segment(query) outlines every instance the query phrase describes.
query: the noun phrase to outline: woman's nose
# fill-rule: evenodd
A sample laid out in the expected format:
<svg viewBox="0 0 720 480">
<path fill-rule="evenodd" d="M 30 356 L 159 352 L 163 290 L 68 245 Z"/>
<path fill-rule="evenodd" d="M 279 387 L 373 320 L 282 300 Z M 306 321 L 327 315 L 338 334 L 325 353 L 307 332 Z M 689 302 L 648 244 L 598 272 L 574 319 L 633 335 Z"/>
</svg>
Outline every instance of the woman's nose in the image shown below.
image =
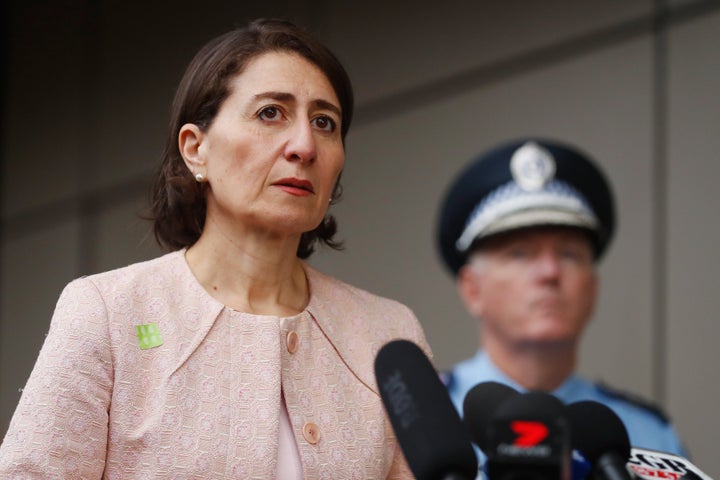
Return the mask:
<svg viewBox="0 0 720 480">
<path fill-rule="evenodd" d="M 300 121 L 302 122 L 296 122 L 290 130 L 290 135 L 286 147 L 286 158 L 291 161 L 312 162 L 315 158 L 317 154 L 317 146 L 312 127 L 308 122 Z"/>
</svg>

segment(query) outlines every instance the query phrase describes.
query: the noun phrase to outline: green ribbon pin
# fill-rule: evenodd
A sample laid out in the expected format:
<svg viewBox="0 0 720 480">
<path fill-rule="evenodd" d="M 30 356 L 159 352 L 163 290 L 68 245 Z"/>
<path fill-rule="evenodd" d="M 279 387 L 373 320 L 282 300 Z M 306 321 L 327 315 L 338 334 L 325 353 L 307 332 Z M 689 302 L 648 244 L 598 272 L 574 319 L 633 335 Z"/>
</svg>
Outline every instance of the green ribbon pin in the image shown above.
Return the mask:
<svg viewBox="0 0 720 480">
<path fill-rule="evenodd" d="M 139 347 L 143 350 L 159 346 L 163 344 L 163 340 L 158 327 L 156 323 L 149 323 L 147 324 L 136 325 L 136 331 L 138 339 Z"/>
</svg>

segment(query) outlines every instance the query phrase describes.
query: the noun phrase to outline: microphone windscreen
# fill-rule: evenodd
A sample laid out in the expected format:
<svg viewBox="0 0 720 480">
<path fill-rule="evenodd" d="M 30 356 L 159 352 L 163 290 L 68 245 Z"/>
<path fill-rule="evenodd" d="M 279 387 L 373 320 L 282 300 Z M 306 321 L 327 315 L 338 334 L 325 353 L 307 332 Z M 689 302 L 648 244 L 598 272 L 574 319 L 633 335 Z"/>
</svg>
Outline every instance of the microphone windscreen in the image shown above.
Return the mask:
<svg viewBox="0 0 720 480">
<path fill-rule="evenodd" d="M 500 478 L 534 479 L 569 478 L 571 468 L 569 428 L 564 405 L 559 399 L 548 393 L 532 391 L 526 393 L 510 396 L 495 410 L 487 432 L 486 465 L 487 477 L 491 479 Z"/>
<path fill-rule="evenodd" d="M 571 427 L 573 447 L 580 451 L 592 465 L 595 465 L 599 458 L 606 453 L 613 453 L 618 455 L 626 462 L 630 456 L 631 448 L 628 434 L 624 424 L 614 411 L 607 406 L 598 402 L 588 400 L 573 403 L 567 406 L 568 418 Z"/>
<path fill-rule="evenodd" d="M 531 391 L 523 394 L 510 397 L 498 407 L 495 414 L 495 418 L 506 419 L 534 418 L 538 417 L 555 418 L 564 418 L 566 415 L 565 405 L 556 397 L 548 393 L 536 391 Z"/>
<path fill-rule="evenodd" d="M 466 395 L 463 402 L 463 420 L 474 442 L 483 451 L 486 449 L 487 433 L 491 420 L 499 406 L 509 398 L 520 394 L 514 389 L 504 384 L 496 382 L 483 382 L 474 386 Z"/>
<path fill-rule="evenodd" d="M 431 362 L 418 346 L 406 340 L 396 340 L 382 346 L 375 360 L 375 373 L 382 400 L 401 448 L 411 470 L 418 480 L 432 480 L 444 478 L 458 478 L 475 479 L 478 473 L 478 462 L 468 434 L 447 392 Z"/>
</svg>

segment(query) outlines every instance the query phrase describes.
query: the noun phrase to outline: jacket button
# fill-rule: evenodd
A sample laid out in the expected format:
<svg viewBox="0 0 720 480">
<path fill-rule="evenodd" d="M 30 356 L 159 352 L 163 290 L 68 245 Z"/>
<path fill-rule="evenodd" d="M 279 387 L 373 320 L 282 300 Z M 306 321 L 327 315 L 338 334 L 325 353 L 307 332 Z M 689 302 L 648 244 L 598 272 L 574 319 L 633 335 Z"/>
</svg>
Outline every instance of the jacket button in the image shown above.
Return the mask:
<svg viewBox="0 0 720 480">
<path fill-rule="evenodd" d="M 313 445 L 317 444 L 320 438 L 320 434 L 318 426 L 312 422 L 306 422 L 303 427 L 303 436 L 307 442 Z"/>
<path fill-rule="evenodd" d="M 289 353 L 293 354 L 297 351 L 298 347 L 298 334 L 294 331 L 289 331 L 286 337 L 286 346 Z"/>
</svg>

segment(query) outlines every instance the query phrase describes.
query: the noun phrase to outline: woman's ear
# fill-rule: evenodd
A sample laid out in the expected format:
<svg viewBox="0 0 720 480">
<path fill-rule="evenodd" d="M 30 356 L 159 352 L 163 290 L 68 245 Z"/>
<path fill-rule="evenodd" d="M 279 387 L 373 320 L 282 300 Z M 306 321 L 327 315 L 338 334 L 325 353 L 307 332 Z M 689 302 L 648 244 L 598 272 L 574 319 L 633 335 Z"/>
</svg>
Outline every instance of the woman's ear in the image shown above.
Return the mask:
<svg viewBox="0 0 720 480">
<path fill-rule="evenodd" d="M 206 166 L 205 161 L 200 154 L 200 148 L 205 135 L 196 124 L 188 123 L 182 126 L 178 134 L 178 145 L 179 151 L 183 158 L 186 165 L 191 172 L 195 175 L 199 173 L 205 175 Z"/>
</svg>

